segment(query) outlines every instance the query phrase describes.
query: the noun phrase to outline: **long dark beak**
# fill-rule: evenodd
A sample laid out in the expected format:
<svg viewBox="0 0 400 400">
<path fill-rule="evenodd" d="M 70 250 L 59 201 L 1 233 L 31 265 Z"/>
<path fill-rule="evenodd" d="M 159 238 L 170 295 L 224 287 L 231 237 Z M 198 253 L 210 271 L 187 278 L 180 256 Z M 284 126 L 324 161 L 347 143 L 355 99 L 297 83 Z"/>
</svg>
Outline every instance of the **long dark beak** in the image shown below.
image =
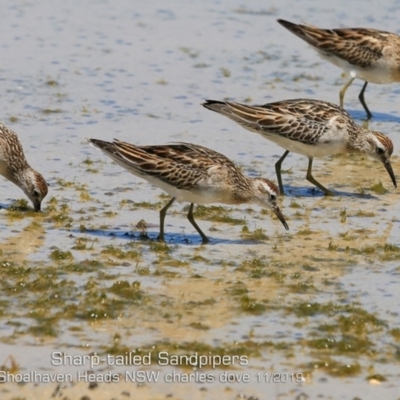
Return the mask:
<svg viewBox="0 0 400 400">
<path fill-rule="evenodd" d="M 34 208 L 35 212 L 40 212 L 41 210 L 41 204 L 42 203 L 38 202 L 34 204 Z"/>
<path fill-rule="evenodd" d="M 385 163 L 384 161 L 384 166 L 389 174 L 392 180 L 394 187 L 397 188 L 397 185 L 395 176 L 391 165 L 389 160 L 388 159 Z"/>
<path fill-rule="evenodd" d="M 289 231 L 289 227 L 281 211 L 277 205 L 273 210 L 276 215 L 281 222 L 287 231 L 288 229 Z"/>
</svg>

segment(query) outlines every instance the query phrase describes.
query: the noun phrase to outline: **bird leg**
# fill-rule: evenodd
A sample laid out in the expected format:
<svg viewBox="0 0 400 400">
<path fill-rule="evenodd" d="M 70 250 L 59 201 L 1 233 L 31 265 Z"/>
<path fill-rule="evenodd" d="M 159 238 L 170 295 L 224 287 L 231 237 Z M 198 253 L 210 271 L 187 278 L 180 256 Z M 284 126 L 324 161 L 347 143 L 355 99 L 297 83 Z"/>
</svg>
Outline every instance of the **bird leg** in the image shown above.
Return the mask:
<svg viewBox="0 0 400 400">
<path fill-rule="evenodd" d="M 324 195 L 332 196 L 334 195 L 333 192 L 332 192 L 326 188 L 321 184 L 313 177 L 311 172 L 313 159 L 312 157 L 309 157 L 308 169 L 307 172 L 306 179 L 320 189 L 326 194 Z"/>
<path fill-rule="evenodd" d="M 364 93 L 366 89 L 368 83 L 366 80 L 361 91 L 359 95 L 359 99 L 367 114 L 367 119 L 371 119 L 372 115 L 372 114 L 368 108 L 365 102 L 364 97 Z"/>
<path fill-rule="evenodd" d="M 159 241 L 164 242 L 164 222 L 168 208 L 172 205 L 175 200 L 175 197 L 171 197 L 173 198 L 160 210 L 160 233 L 158 239 Z"/>
<path fill-rule="evenodd" d="M 345 93 L 348 88 L 352 83 L 354 81 L 355 77 L 352 77 L 343 87 L 340 91 L 339 95 L 340 99 L 340 107 L 343 108 L 344 108 L 344 97 Z"/>
<path fill-rule="evenodd" d="M 281 167 L 282 163 L 289 153 L 291 151 L 287 150 L 286 150 L 280 159 L 276 162 L 275 167 L 277 177 L 278 181 L 279 188 L 281 195 L 284 195 L 284 191 L 283 186 L 281 175 Z"/>
<path fill-rule="evenodd" d="M 189 213 L 188 211 L 187 217 L 190 222 L 194 227 L 198 233 L 199 233 L 202 238 L 202 243 L 205 244 L 209 243 L 209 239 L 208 238 L 202 231 L 195 221 L 194 219 L 193 212 L 194 205 L 195 204 L 191 203 L 189 209 Z"/>
</svg>

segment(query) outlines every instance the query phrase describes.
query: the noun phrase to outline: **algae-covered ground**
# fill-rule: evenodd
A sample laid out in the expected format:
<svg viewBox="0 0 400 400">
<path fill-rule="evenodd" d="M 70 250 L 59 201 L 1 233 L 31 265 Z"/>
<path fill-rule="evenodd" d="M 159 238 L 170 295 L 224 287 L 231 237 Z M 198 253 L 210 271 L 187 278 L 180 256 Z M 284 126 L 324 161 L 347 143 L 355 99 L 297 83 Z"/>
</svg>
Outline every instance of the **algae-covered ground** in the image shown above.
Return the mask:
<svg viewBox="0 0 400 400">
<path fill-rule="evenodd" d="M 359 155 L 341 155 L 314 161 L 313 175 L 338 196 L 326 197 L 305 179 L 307 158 L 291 153 L 282 167 L 286 193 L 279 204 L 291 230 L 286 231 L 273 213 L 254 205 L 234 206 L 217 205 L 195 207 L 195 219 L 212 242 L 206 246 L 187 219 L 188 204 L 175 203 L 166 217 L 166 243 L 158 242 L 159 211 L 170 197 L 143 180 L 136 178 L 89 145 L 85 138 L 119 139 L 143 145 L 185 140 L 204 145 L 228 155 L 246 174 L 275 180 L 274 164 L 283 153 L 281 148 L 200 106 L 205 98 L 228 98 L 253 104 L 293 97 L 311 97 L 336 102 L 341 85 L 345 82 L 338 69 L 323 62 L 304 44 L 284 32 L 274 20 L 279 17 L 330 27 L 343 26 L 342 13 L 347 10 L 346 24 L 373 26 L 367 16 L 380 12 L 386 29 L 396 31 L 389 8 L 370 11 L 355 6 L 351 17 L 348 3 L 340 2 L 333 9 L 313 8 L 308 0 L 296 11 L 290 0 L 262 8 L 256 1 L 226 5 L 211 1 L 185 7 L 177 0 L 167 5 L 160 1 L 133 6 L 128 2 L 83 2 L 80 9 L 58 1 L 47 8 L 45 2 L 8 5 L 3 51 L 6 55 L 3 68 L 2 122 L 19 133 L 29 162 L 45 176 L 50 185 L 41 213 L 35 213 L 18 188 L 1 179 L 0 242 L 0 381 L 1 399 L 86 398 L 175 398 L 278 399 L 396 398 L 399 387 L 400 308 L 396 302 L 400 269 L 399 196 L 382 164 Z M 393 171 L 400 172 L 400 127 L 395 102 L 398 86 L 369 85 L 366 97 L 374 116 L 368 127 L 387 133 L 394 141 Z M 350 113 L 362 125 L 363 112 L 357 98 L 360 81 L 345 96 Z"/>
</svg>

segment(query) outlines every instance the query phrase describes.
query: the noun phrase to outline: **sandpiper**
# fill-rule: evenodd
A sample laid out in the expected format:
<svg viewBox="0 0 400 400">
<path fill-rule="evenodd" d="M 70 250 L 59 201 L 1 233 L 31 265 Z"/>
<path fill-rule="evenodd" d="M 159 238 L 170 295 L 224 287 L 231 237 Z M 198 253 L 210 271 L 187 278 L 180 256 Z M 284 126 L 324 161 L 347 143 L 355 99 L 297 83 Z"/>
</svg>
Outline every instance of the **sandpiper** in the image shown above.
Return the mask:
<svg viewBox="0 0 400 400">
<path fill-rule="evenodd" d="M 274 142 L 286 150 L 275 166 L 280 192 L 284 193 L 281 175 L 281 166 L 283 161 L 291 151 L 308 156 L 309 160 L 306 179 L 322 190 L 327 195 L 334 194 L 317 181 L 312 174 L 312 163 L 314 157 L 323 157 L 339 153 L 354 152 L 364 153 L 382 162 L 389 174 L 395 187 L 397 187 L 395 176 L 391 167 L 390 158 L 393 151 L 393 144 L 390 138 L 380 132 L 368 130 L 356 124 L 345 110 L 334 104 L 322 101 L 310 99 L 292 99 L 261 105 L 251 106 L 233 102 L 209 100 L 202 104 L 206 108 L 228 117 L 248 130 L 253 131 Z"/>
<path fill-rule="evenodd" d="M 172 198 L 160 212 L 160 229 L 159 240 L 164 242 L 164 220 L 168 209 L 175 200 L 190 202 L 187 218 L 200 235 L 204 244 L 209 242 L 208 237 L 204 234 L 195 221 L 193 215 L 194 204 L 222 203 L 227 204 L 255 203 L 273 210 L 286 229 L 289 229 L 284 217 L 277 204 L 279 191 L 275 184 L 264 178 L 250 178 L 243 175 L 233 162 L 223 155 L 215 151 L 198 145 L 181 142 L 167 145 L 137 146 L 118 140 L 111 142 L 94 139 L 88 139 L 89 143 L 100 149 L 117 163 L 135 175 L 146 180 L 170 194 Z"/>
<path fill-rule="evenodd" d="M 25 157 L 21 143 L 17 135 L 10 129 L 1 124 L 0 125 L 0 174 L 22 189 L 33 204 L 35 211 L 41 211 L 41 202 L 48 192 L 48 187 L 46 182 L 42 175 L 32 168 L 29 165 Z"/>
<path fill-rule="evenodd" d="M 321 57 L 339 67 L 350 75 L 350 79 L 340 91 L 340 104 L 343 109 L 343 101 L 346 90 L 357 77 L 365 82 L 359 95 L 359 99 L 365 110 L 369 119 L 372 115 L 365 102 L 364 95 L 368 82 L 380 84 L 396 82 L 400 82 L 400 36 L 389 32 L 366 28 L 328 29 L 322 29 L 308 25 L 295 24 L 278 18 L 279 23 L 312 46 L 318 52 Z"/>
</svg>

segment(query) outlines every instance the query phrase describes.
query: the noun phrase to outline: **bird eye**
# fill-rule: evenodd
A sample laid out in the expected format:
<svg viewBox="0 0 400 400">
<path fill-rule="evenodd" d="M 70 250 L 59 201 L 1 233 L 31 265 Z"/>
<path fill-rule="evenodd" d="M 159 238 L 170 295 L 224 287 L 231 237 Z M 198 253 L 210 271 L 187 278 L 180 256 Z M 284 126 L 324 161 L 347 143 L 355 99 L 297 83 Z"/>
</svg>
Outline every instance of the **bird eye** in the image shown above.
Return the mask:
<svg viewBox="0 0 400 400">
<path fill-rule="evenodd" d="M 33 196 L 35 197 L 39 197 L 40 195 L 39 191 L 35 189 L 33 192 Z"/>
<path fill-rule="evenodd" d="M 377 152 L 379 156 L 380 155 L 384 154 L 384 149 L 382 148 L 377 148 Z"/>
<path fill-rule="evenodd" d="M 277 198 L 277 196 L 275 195 L 270 195 L 270 199 L 273 201 L 275 201 Z"/>
</svg>

